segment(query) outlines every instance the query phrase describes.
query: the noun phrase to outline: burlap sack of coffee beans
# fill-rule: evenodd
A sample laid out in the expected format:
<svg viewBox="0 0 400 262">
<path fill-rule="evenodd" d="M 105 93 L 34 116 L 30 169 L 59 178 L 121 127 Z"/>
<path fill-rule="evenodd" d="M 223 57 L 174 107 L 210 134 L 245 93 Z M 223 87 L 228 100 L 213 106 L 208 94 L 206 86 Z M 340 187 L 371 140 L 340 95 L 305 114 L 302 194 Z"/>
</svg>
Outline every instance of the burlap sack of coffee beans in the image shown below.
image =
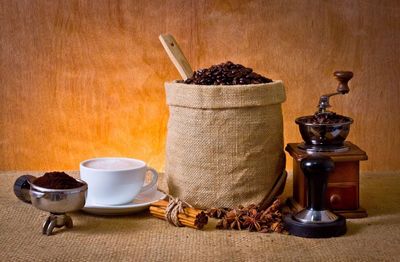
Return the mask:
<svg viewBox="0 0 400 262">
<path fill-rule="evenodd" d="M 243 85 L 197 85 L 174 82 L 165 84 L 167 101 L 170 113 L 168 127 L 166 153 L 166 172 L 169 194 L 178 197 L 199 208 L 222 207 L 233 207 L 261 202 L 284 171 L 285 159 L 283 148 L 283 123 L 281 105 L 285 100 L 285 94 L 284 87 L 281 81 L 275 81 L 271 83 Z"/>
</svg>

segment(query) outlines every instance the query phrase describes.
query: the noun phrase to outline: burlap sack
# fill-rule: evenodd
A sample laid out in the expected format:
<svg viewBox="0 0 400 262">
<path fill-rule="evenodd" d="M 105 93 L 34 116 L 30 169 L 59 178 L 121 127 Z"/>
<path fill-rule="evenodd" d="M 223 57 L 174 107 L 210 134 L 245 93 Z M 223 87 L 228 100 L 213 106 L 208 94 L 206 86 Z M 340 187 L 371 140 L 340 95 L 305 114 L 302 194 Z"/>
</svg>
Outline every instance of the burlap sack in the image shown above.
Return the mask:
<svg viewBox="0 0 400 262">
<path fill-rule="evenodd" d="M 285 91 L 281 81 L 266 84 L 235 86 L 216 86 L 190 85 L 179 83 L 166 83 L 166 96 L 170 113 L 168 127 L 166 154 L 166 173 L 169 192 L 172 196 L 178 197 L 199 208 L 222 207 L 234 207 L 240 204 L 260 203 L 267 196 L 280 176 L 284 173 L 285 159 L 283 148 L 283 124 L 281 104 L 285 99 Z"/>
</svg>

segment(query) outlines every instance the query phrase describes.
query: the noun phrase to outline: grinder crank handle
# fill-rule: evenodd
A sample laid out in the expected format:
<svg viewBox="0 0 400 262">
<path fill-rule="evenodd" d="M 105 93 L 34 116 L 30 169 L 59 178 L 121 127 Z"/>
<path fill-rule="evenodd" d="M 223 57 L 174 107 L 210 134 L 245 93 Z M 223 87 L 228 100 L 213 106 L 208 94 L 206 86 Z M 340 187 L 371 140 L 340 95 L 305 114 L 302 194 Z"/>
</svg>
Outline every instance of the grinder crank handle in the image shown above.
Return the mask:
<svg viewBox="0 0 400 262">
<path fill-rule="evenodd" d="M 306 205 L 306 209 L 320 211 L 326 209 L 325 202 L 325 195 L 329 173 L 333 171 L 334 167 L 334 162 L 330 157 L 321 155 L 312 155 L 307 157 L 302 160 L 300 165 L 303 172 L 307 180 L 308 190 L 307 207 Z"/>
<path fill-rule="evenodd" d="M 347 94 L 350 90 L 348 84 L 348 83 L 353 76 L 353 72 L 349 71 L 335 71 L 334 74 L 335 78 L 339 81 L 337 89 L 337 92 L 335 93 L 326 94 L 321 96 L 317 107 L 318 109 L 319 110 L 315 113 L 317 114 L 324 113 L 328 113 L 327 108 L 331 107 L 330 103 L 329 102 L 329 98 L 336 95 L 343 94 L 341 95 Z"/>
<path fill-rule="evenodd" d="M 334 74 L 335 77 L 339 82 L 337 89 L 337 93 L 338 92 L 342 94 L 347 94 L 350 90 L 348 84 L 348 83 L 353 76 L 353 72 L 349 71 L 338 71 L 334 72 Z"/>
</svg>

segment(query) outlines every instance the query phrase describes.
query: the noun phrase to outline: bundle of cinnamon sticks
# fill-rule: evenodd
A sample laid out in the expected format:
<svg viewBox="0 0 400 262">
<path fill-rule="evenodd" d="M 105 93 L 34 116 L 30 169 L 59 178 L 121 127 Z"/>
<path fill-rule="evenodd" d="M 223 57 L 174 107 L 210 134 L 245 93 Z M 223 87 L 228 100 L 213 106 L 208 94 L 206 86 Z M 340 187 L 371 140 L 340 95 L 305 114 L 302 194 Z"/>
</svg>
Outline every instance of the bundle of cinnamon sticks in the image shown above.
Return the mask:
<svg viewBox="0 0 400 262">
<path fill-rule="evenodd" d="M 208 222 L 208 218 L 206 214 L 201 210 L 189 207 L 186 207 L 182 210 L 185 211 L 178 214 L 178 219 L 180 223 L 184 226 L 196 229 L 202 229 Z M 166 209 L 169 202 L 165 200 L 160 200 L 150 205 L 150 212 L 153 216 L 161 219 L 166 220 Z"/>
</svg>

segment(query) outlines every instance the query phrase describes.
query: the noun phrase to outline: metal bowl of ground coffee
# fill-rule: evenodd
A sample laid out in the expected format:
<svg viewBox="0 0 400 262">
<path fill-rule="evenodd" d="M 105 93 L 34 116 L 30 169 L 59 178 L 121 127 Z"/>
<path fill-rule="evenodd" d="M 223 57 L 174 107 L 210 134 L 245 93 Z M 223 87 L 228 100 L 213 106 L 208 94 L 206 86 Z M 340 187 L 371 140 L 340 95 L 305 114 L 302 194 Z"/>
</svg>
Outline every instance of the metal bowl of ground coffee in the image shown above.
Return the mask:
<svg viewBox="0 0 400 262">
<path fill-rule="evenodd" d="M 87 184 L 81 180 L 76 180 L 82 184 L 78 188 L 64 189 L 51 189 L 42 187 L 35 185 L 34 181 L 30 183 L 31 187 L 29 193 L 31 197 L 31 201 L 32 205 L 41 210 L 53 213 L 62 213 L 74 211 L 81 209 L 85 204 L 87 188 Z"/>
<path fill-rule="evenodd" d="M 19 177 L 14 184 L 14 192 L 19 199 L 27 203 L 31 203 L 35 207 L 46 212 L 50 212 L 50 215 L 44 223 L 42 233 L 50 236 L 55 227 L 59 228 L 65 226 L 72 229 L 73 225 L 72 219 L 65 213 L 79 210 L 84 207 L 88 188 L 86 182 L 73 178 L 62 172 L 50 172 L 38 178 L 27 175 Z"/>
</svg>

